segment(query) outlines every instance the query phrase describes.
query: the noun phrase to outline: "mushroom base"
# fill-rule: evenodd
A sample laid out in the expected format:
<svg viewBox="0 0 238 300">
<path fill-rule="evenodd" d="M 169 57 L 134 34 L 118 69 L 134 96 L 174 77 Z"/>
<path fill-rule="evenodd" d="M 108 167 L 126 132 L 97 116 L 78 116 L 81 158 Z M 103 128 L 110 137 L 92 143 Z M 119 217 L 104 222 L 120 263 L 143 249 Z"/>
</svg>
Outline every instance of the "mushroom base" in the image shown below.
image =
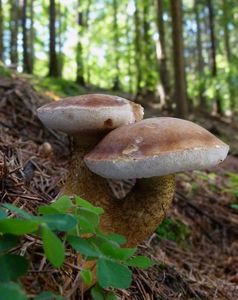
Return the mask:
<svg viewBox="0 0 238 300">
<path fill-rule="evenodd" d="M 86 145 L 79 144 L 72 157 L 69 174 L 62 192 L 63 194 L 72 195 L 77 195 L 91 202 L 93 205 L 102 207 L 104 210 L 101 220 L 101 228 L 106 232 L 113 232 L 124 235 L 127 239 L 127 246 L 136 246 L 146 238 L 152 234 L 165 217 L 166 212 L 172 201 L 175 188 L 175 182 L 174 175 L 169 175 L 143 179 L 138 179 L 135 185 L 129 194 L 123 199 L 116 201 L 112 198 L 112 193 L 107 183 L 107 180 L 91 172 L 86 166 L 83 160 L 84 155 L 92 148 Z"/>
</svg>

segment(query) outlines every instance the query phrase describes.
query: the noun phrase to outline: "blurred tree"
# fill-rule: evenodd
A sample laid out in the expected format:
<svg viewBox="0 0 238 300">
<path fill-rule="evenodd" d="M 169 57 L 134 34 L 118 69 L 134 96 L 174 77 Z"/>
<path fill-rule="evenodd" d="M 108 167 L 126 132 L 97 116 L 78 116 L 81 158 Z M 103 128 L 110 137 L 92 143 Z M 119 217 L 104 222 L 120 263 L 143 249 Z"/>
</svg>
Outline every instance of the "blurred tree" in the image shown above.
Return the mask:
<svg viewBox="0 0 238 300">
<path fill-rule="evenodd" d="M 228 25 L 231 18 L 231 16 L 228 16 L 229 12 L 229 8 L 228 4 L 231 4 L 226 0 L 222 0 L 223 17 L 224 33 L 224 37 L 225 49 L 226 53 L 227 61 L 230 62 L 231 55 L 230 42 L 230 34 Z"/>
<path fill-rule="evenodd" d="M 142 57 L 141 46 L 142 37 L 141 30 L 141 23 L 139 13 L 139 8 L 138 1 L 136 0 L 134 0 L 135 8 L 134 16 L 135 28 L 135 55 L 136 75 L 136 91 L 137 95 L 140 95 L 142 92 L 142 74 L 141 61 Z"/>
<path fill-rule="evenodd" d="M 10 53 L 11 67 L 15 69 L 17 68 L 18 62 L 18 34 L 19 10 L 19 0 L 10 0 L 10 45 Z"/>
<path fill-rule="evenodd" d="M 78 39 L 76 53 L 77 70 L 76 81 L 79 84 L 83 86 L 85 85 L 84 77 L 83 58 L 83 50 L 81 41 L 82 37 L 84 22 L 86 22 L 87 21 L 83 20 L 83 14 L 80 0 L 78 0 Z"/>
<path fill-rule="evenodd" d="M 115 73 L 113 81 L 113 85 L 112 89 L 115 90 L 119 90 L 121 85 L 120 83 L 119 76 L 120 72 L 119 63 L 119 42 L 119 38 L 118 19 L 118 5 L 117 0 L 113 0 L 113 22 L 114 40 L 114 46 L 115 64 Z"/>
<path fill-rule="evenodd" d="M 128 81 L 128 89 L 131 94 L 133 91 L 133 78 L 134 76 L 132 68 L 133 61 L 132 52 L 132 46 L 133 46 L 131 41 L 132 41 L 131 33 L 132 31 L 131 29 L 133 25 L 131 23 L 131 17 L 127 12 L 126 27 L 126 40 L 127 54 L 127 58 L 128 64 L 127 62 L 128 69 L 127 67 Z"/>
<path fill-rule="evenodd" d="M 217 71 L 216 52 L 216 43 L 215 36 L 214 13 L 214 9 L 212 0 L 207 0 L 207 4 L 209 15 L 209 29 L 210 33 L 211 49 L 211 74 L 214 82 L 215 88 L 215 99 L 214 103 L 213 112 L 214 113 L 222 114 L 222 101 L 219 93 L 217 81 Z"/>
<path fill-rule="evenodd" d="M 188 113 L 187 97 L 186 92 L 185 67 L 184 60 L 184 50 L 183 39 L 182 4 L 182 0 L 170 0 L 171 9 L 172 23 L 172 27 L 173 49 L 174 71 L 174 79 L 175 85 L 174 98 L 176 105 L 176 115 L 182 118 L 186 118 Z"/>
<path fill-rule="evenodd" d="M 3 28 L 4 24 L 3 17 L 3 13 L 2 0 L 0 0 L 0 59 L 2 62 L 4 58 L 3 53 L 4 50 L 3 39 L 4 32 Z"/>
<path fill-rule="evenodd" d="M 22 8 L 22 26 L 23 46 L 23 71 L 30 74 L 33 72 L 33 55 L 34 49 L 33 51 L 34 43 L 34 35 L 33 30 L 34 32 L 33 25 L 33 0 L 32 0 L 28 2 L 27 0 L 23 0 L 22 4 L 21 2 Z M 30 18 L 28 15 L 28 10 L 30 13 Z M 29 25 L 30 28 L 27 27 L 27 21 Z"/>
<path fill-rule="evenodd" d="M 55 25 L 56 21 L 56 9 L 55 0 L 50 0 L 49 11 L 49 40 L 50 47 L 49 50 L 49 76 L 54 77 L 61 77 L 59 63 L 58 57 L 56 49 L 56 29 Z"/>
<path fill-rule="evenodd" d="M 195 0 L 194 5 L 194 9 L 196 25 L 196 39 L 197 59 L 197 63 L 198 83 L 198 87 L 199 91 L 198 92 L 199 96 L 199 100 L 200 108 L 202 109 L 206 109 L 206 102 L 204 94 L 204 78 L 203 80 L 204 72 L 204 63 L 202 53 L 202 44 L 201 33 L 200 14 L 200 2 L 199 0 Z"/>
<path fill-rule="evenodd" d="M 155 46 L 150 33 L 151 30 L 150 25 L 149 10 L 150 6 L 150 2 L 150 0 L 143 1 L 143 42 L 144 66 L 143 70 L 144 78 L 144 85 L 143 92 L 144 96 L 153 96 L 154 92 L 153 77 L 152 72 L 154 63 L 152 63 L 152 52 L 155 52 Z"/>
<path fill-rule="evenodd" d="M 161 83 L 159 88 L 159 92 L 160 100 L 163 107 L 165 105 L 170 106 L 169 100 L 170 98 L 170 84 L 169 75 L 167 67 L 167 60 L 166 45 L 165 38 L 164 17 L 163 19 L 164 11 L 164 7 L 163 0 L 156 0 L 157 14 L 157 28 L 158 32 L 157 49 L 157 56 L 159 63 L 159 69 L 160 81 Z"/>
</svg>

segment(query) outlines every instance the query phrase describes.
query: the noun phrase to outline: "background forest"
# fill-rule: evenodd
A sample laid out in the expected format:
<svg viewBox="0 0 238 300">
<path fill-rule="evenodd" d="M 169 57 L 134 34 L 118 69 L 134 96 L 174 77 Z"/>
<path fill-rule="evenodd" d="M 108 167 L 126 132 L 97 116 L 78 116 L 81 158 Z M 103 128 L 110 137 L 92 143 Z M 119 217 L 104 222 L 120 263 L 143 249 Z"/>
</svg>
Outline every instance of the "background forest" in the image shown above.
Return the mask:
<svg viewBox="0 0 238 300">
<path fill-rule="evenodd" d="M 0 59 L 14 69 L 39 76 L 50 76 L 75 81 L 82 86 L 95 86 L 105 89 L 119 90 L 141 96 L 142 102 L 146 103 L 156 100 L 163 107 L 174 109 L 177 105 L 177 115 L 185 117 L 189 111 L 198 106 L 208 112 L 230 115 L 236 112 L 238 104 L 238 94 L 237 90 L 238 74 L 237 36 L 238 24 L 238 7 L 235 0 L 221 0 L 217 1 L 207 0 L 200 1 L 194 0 L 175 1 L 149 0 L 49 0 L 0 0 Z"/>
</svg>

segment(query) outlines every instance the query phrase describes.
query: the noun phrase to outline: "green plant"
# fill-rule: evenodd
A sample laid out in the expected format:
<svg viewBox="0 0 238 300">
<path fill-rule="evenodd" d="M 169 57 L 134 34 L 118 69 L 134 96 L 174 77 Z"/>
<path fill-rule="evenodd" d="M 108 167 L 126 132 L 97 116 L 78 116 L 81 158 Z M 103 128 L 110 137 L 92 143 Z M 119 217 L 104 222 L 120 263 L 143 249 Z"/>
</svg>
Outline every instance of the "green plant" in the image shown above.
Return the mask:
<svg viewBox="0 0 238 300">
<path fill-rule="evenodd" d="M 230 208 L 234 209 L 234 210 L 238 211 L 238 175 L 236 173 L 228 172 L 226 175 L 228 176 L 227 185 L 227 187 L 222 189 L 223 192 L 226 192 L 232 194 L 235 200 L 234 202 L 230 204 Z"/>
<path fill-rule="evenodd" d="M 79 197 L 70 198 L 64 195 L 52 204 L 39 207 L 38 211 L 38 215 L 34 216 L 19 208 L 10 204 L 3 204 L 0 213 L 0 299 L 28 299 L 21 288 L 17 283 L 20 277 L 27 273 L 28 263 L 24 257 L 14 254 L 14 248 L 18 245 L 20 238 L 26 234 L 30 234 L 41 238 L 43 245 L 44 254 L 48 260 L 55 268 L 59 268 L 63 265 L 65 257 L 65 247 L 70 247 L 80 254 L 85 261 L 92 260 L 96 260 L 96 270 L 97 284 L 92 290 L 92 295 L 94 299 L 116 299 L 112 291 L 108 293 L 102 289 L 109 288 L 128 288 L 132 280 L 132 273 L 129 267 L 137 267 L 144 268 L 151 267 L 152 263 L 150 259 L 143 256 L 135 256 L 136 248 L 123 248 L 121 247 L 126 241 L 124 237 L 116 234 L 105 234 L 99 229 L 100 216 L 104 211 L 100 208 L 95 206 Z M 81 268 L 80 274 L 84 283 L 89 286 L 92 282 L 92 272 L 88 269 Z M 60 296 L 57 296 L 48 291 L 36 296 L 35 300 L 46 299 L 64 299 Z M 13 218 L 8 217 L 7 212 L 10 212 L 17 216 Z"/>
<path fill-rule="evenodd" d="M 157 229 L 156 232 L 160 238 L 162 238 L 174 241 L 178 243 L 179 243 L 183 242 L 190 233 L 190 231 L 187 225 L 186 225 L 179 220 L 174 220 L 168 217 L 164 219 L 164 220 L 161 224 Z"/>
</svg>

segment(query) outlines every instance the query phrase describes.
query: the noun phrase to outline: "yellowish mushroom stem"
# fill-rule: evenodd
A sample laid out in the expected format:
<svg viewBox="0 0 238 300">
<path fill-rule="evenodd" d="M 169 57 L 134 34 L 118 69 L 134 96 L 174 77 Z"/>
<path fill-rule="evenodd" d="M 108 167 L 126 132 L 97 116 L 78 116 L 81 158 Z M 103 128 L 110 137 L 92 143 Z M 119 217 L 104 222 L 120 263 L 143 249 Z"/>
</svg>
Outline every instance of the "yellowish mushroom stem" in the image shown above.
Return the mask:
<svg viewBox="0 0 238 300">
<path fill-rule="evenodd" d="M 162 221 L 173 199 L 175 187 L 175 182 L 174 175 L 170 175 L 143 179 L 138 179 L 136 184 L 128 195 L 124 199 L 117 201 L 113 199 L 111 191 L 105 179 L 91 172 L 84 163 L 83 158 L 97 142 L 99 138 L 95 138 L 94 143 L 91 139 L 90 143 L 84 139 L 74 138 L 74 150 L 67 179 L 62 193 L 69 195 L 78 195 L 95 205 L 104 208 L 104 213 L 101 219 L 101 228 L 106 232 L 113 232 L 121 234 L 127 238 L 127 246 L 133 247 L 137 245 L 154 232 L 157 227 Z"/>
</svg>

